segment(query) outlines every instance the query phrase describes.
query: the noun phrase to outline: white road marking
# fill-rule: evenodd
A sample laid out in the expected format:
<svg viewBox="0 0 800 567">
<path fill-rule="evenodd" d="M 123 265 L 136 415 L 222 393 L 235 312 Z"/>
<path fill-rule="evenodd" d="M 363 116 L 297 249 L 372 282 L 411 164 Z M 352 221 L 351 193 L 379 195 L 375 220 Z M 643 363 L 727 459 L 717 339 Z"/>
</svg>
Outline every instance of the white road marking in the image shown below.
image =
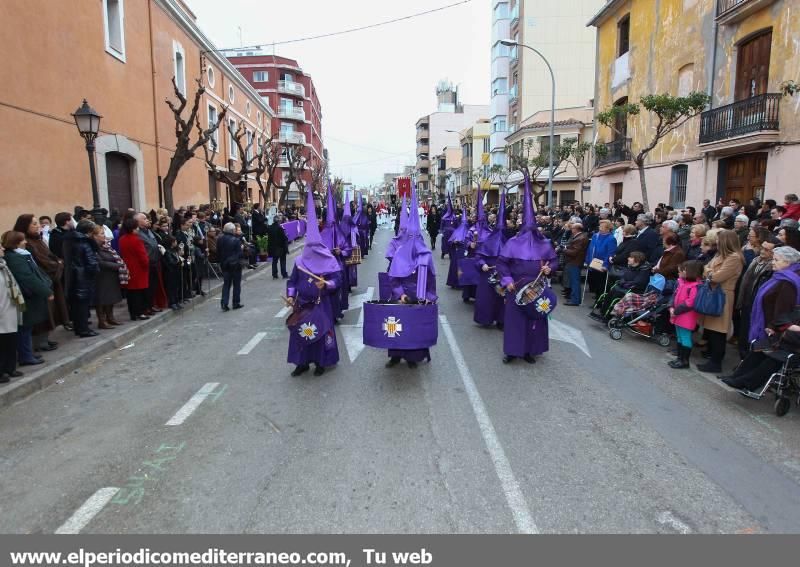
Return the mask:
<svg viewBox="0 0 800 567">
<path fill-rule="evenodd" d="M 182 424 L 216 388 L 220 383 L 207 383 L 181 408 L 176 413 L 165 425 L 170 426 Z"/>
<path fill-rule="evenodd" d="M 292 308 L 289 306 L 284 306 L 275 316 L 275 318 L 282 318 L 287 316 L 290 312 Z"/>
<path fill-rule="evenodd" d="M 671 528 L 681 534 L 688 534 L 692 532 L 691 528 L 679 519 L 670 511 L 662 511 L 657 518 L 657 521 L 661 524 Z"/>
<path fill-rule="evenodd" d="M 258 332 L 252 337 L 250 341 L 243 346 L 237 353 L 239 355 L 246 355 L 250 353 L 264 338 L 268 334 L 265 332 Z"/>
<path fill-rule="evenodd" d="M 88 499 L 84 503 L 73 515 L 56 530 L 54 534 L 79 534 L 82 529 L 94 518 L 115 495 L 120 489 L 116 487 L 106 487 L 98 490 Z"/>
<path fill-rule="evenodd" d="M 582 332 L 578 329 L 551 317 L 548 322 L 549 326 L 550 338 L 556 340 L 573 344 L 591 359 L 592 357 Z"/>
<path fill-rule="evenodd" d="M 353 363 L 363 351 L 366 347 L 363 343 L 363 323 L 364 319 L 363 304 L 368 301 L 372 300 L 374 295 L 375 287 L 368 287 L 363 294 L 356 295 L 350 298 L 348 311 L 356 309 L 360 309 L 358 321 L 355 325 L 339 325 L 339 329 L 343 338 L 350 362 Z"/>
<path fill-rule="evenodd" d="M 480 394 L 472 378 L 471 374 L 446 316 L 441 314 L 439 318 L 469 399 L 483 438 L 492 460 L 507 502 L 511 510 L 516 525 L 519 532 L 525 534 L 538 534 L 539 530 L 535 523 L 523 494 L 492 423 Z"/>
</svg>

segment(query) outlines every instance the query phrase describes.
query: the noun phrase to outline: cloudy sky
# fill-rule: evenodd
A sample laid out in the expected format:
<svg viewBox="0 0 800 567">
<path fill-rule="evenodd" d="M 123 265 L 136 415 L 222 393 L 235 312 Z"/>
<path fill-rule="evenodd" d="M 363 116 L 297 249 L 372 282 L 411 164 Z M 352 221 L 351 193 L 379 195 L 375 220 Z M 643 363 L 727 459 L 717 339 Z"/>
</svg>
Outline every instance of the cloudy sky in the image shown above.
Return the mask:
<svg viewBox="0 0 800 567">
<path fill-rule="evenodd" d="M 323 113 L 323 139 L 330 152 L 332 173 L 361 186 L 381 182 L 383 173 L 398 171 L 415 160 L 415 123 L 420 116 L 436 110 L 435 84 L 445 78 L 458 85 L 462 102 L 470 104 L 489 104 L 491 0 L 472 0 L 465 4 L 435 13 L 369 30 L 328 38 L 276 46 L 276 54 L 297 59 L 304 70 L 312 75 L 320 97 Z M 454 3 L 460 0 L 300 0 L 293 1 L 257 0 L 185 0 L 197 16 L 199 25 L 219 48 L 233 48 L 242 45 L 262 45 L 357 27 L 409 15 Z"/>
</svg>

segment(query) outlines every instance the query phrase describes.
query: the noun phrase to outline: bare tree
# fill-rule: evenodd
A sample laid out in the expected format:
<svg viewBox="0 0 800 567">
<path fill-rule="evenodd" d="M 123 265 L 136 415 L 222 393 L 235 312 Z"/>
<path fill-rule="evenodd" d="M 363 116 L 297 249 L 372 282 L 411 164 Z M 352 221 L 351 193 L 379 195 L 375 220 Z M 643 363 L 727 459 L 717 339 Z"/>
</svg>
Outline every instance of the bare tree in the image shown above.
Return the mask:
<svg viewBox="0 0 800 567">
<path fill-rule="evenodd" d="M 231 141 L 236 145 L 238 158 L 230 162 L 239 164 L 237 169 L 220 169 L 214 160 L 217 148 L 214 144 L 209 151 L 209 143 L 203 146 L 206 164 L 216 180 L 225 184 L 229 187 L 233 202 L 244 203 L 247 199 L 246 189 L 248 177 L 253 176 L 261 189 L 263 182 L 260 178 L 265 173 L 267 162 L 264 156 L 264 152 L 267 148 L 266 144 L 258 144 L 255 137 L 255 132 L 248 130 L 241 121 L 234 132 L 228 128 Z"/>
<path fill-rule="evenodd" d="M 301 198 L 305 196 L 305 189 L 302 176 L 311 159 L 310 151 L 303 145 L 297 144 L 285 144 L 283 152 L 287 162 L 288 175 L 285 184 L 279 187 L 281 191 L 278 205 L 279 207 L 284 205 L 290 189 L 293 184 L 296 184 Z"/>
<path fill-rule="evenodd" d="M 200 80 L 195 80 L 198 85 L 188 117 L 184 117 L 184 113 L 188 105 L 188 101 L 177 85 L 174 76 L 172 82 L 175 96 L 178 101 L 177 105 L 169 99 L 165 101 L 171 110 L 175 120 L 176 145 L 166 174 L 163 180 L 164 204 L 171 215 L 174 211 L 174 203 L 173 188 L 180 170 L 188 161 L 194 157 L 196 152 L 201 146 L 205 149 L 210 142 L 214 145 L 213 136 L 224 119 L 227 112 L 227 107 L 223 107 L 215 123 L 210 125 L 205 129 L 200 125 L 199 110 L 205 90 Z M 191 138 L 192 132 L 196 127 L 197 133 L 197 139 L 192 143 Z"/>
</svg>

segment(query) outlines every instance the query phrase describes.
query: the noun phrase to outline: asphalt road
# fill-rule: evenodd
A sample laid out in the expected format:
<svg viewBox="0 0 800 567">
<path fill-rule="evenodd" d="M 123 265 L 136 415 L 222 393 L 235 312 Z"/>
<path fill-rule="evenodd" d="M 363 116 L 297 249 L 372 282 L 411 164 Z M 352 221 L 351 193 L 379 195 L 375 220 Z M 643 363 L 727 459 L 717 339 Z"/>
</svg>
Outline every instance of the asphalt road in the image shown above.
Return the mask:
<svg viewBox="0 0 800 567">
<path fill-rule="evenodd" d="M 221 313 L 215 301 L 206 303 L 48 389 L 0 412 L 0 533 L 428 533 L 703 533 L 800 532 L 800 412 L 795 408 L 784 418 L 774 416 L 771 402 L 746 400 L 720 385 L 711 375 L 668 369 L 666 349 L 631 335 L 613 343 L 602 327 L 587 318 L 585 308 L 557 308 L 549 352 L 534 364 L 501 365 L 501 333 L 473 325 L 471 309 L 439 278 L 441 325 L 431 364 L 385 369 L 386 353 L 360 345 L 359 308 L 352 309 L 338 330 L 341 364 L 321 377 L 290 378 L 280 294 L 284 285 L 265 272 L 244 285 L 244 310 Z M 361 267 L 354 304 L 368 298 L 386 261 L 381 257 L 392 231 L 380 230 L 375 248 Z"/>
</svg>

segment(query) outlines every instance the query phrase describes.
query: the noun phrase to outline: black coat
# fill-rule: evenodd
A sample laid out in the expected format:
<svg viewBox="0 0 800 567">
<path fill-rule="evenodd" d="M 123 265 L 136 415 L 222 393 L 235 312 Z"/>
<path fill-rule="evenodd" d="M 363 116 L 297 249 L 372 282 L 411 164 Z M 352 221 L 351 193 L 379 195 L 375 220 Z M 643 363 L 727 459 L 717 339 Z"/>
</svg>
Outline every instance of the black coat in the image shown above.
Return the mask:
<svg viewBox="0 0 800 567">
<path fill-rule="evenodd" d="M 426 222 L 426 229 L 429 234 L 433 237 L 439 234 L 441 223 L 441 215 L 437 212 L 433 214 L 428 214 Z"/>
<path fill-rule="evenodd" d="M 621 279 L 617 285 L 622 288 L 627 290 L 631 290 L 637 293 L 642 293 L 649 283 L 651 272 L 651 264 L 644 262 L 635 268 L 631 267 L 626 268 Z"/>
<path fill-rule="evenodd" d="M 633 251 L 642 251 L 642 243 L 638 241 L 638 239 L 634 237 L 630 237 L 628 238 L 623 238 L 623 241 L 619 245 L 613 257 L 612 264 L 616 266 L 626 267 L 628 258 Z"/>
<path fill-rule="evenodd" d="M 69 241 L 71 248 L 67 268 L 70 273 L 69 284 L 67 291 L 67 297 L 74 300 L 85 301 L 93 301 L 95 296 L 95 286 L 96 276 L 100 270 L 97 254 L 97 244 L 87 235 L 76 231 L 74 235 Z"/>
<path fill-rule="evenodd" d="M 217 241 L 217 256 L 220 266 L 224 272 L 231 271 L 242 270 L 241 261 L 244 257 L 242 249 L 242 242 L 240 238 L 231 234 L 223 234 Z"/>
<path fill-rule="evenodd" d="M 56 228 L 50 233 L 49 240 L 49 247 L 52 252 L 61 259 L 64 260 L 64 255 L 63 248 L 65 237 L 70 231 L 67 231 L 62 228 Z"/>
<path fill-rule="evenodd" d="M 119 280 L 119 273 L 120 267 L 113 253 L 101 248 L 97 251 L 98 264 L 100 269 L 96 276 L 95 287 L 95 305 L 114 305 L 122 300 L 121 286 Z"/>
<path fill-rule="evenodd" d="M 272 257 L 280 257 L 288 253 L 289 242 L 285 231 L 279 223 L 274 222 L 266 228 L 266 232 L 268 239 L 267 253 Z"/>
<path fill-rule="evenodd" d="M 644 232 L 637 236 L 637 239 L 642 247 L 642 252 L 644 252 L 649 262 L 657 249 L 661 244 L 661 239 L 658 233 L 652 228 L 648 227 Z"/>
<path fill-rule="evenodd" d="M 267 234 L 268 230 L 267 225 L 267 221 L 266 217 L 263 212 L 257 209 L 253 209 L 251 214 L 252 228 L 253 235 L 257 236 L 261 236 Z"/>
</svg>

